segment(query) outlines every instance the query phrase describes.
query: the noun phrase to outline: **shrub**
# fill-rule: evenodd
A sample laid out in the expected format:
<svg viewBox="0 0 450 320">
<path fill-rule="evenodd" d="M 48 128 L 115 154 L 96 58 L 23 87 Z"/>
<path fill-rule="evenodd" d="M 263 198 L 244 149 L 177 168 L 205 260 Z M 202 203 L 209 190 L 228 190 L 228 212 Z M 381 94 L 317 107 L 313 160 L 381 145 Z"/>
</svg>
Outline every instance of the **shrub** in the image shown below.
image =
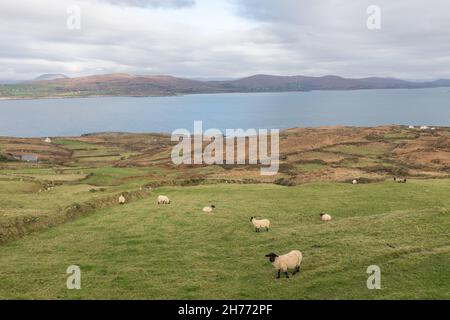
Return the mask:
<svg viewBox="0 0 450 320">
<path fill-rule="evenodd" d="M 274 181 L 274 183 L 278 185 L 287 186 L 294 186 L 296 185 L 294 181 L 290 179 L 282 178 L 280 178 Z"/>
</svg>

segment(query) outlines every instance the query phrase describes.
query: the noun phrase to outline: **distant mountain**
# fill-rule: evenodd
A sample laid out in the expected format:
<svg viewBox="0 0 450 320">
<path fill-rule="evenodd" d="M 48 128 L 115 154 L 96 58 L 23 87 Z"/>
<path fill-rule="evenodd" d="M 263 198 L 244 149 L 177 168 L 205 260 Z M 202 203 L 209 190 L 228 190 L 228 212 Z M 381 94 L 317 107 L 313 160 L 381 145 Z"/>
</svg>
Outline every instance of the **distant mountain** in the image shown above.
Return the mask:
<svg viewBox="0 0 450 320">
<path fill-rule="evenodd" d="M 33 80 L 35 81 L 46 81 L 53 80 L 69 78 L 66 75 L 62 74 L 43 74 Z"/>
<path fill-rule="evenodd" d="M 450 87 L 450 79 L 442 79 L 438 80 L 431 82 L 433 84 L 437 86 L 444 87 Z"/>
<path fill-rule="evenodd" d="M 7 99 L 33 98 L 105 96 L 135 96 L 139 97 L 152 96 L 165 96 L 185 94 L 214 93 L 259 92 L 278 92 L 324 90 L 384 89 L 450 87 L 450 80 L 445 79 L 425 82 L 414 82 L 391 78 L 380 78 L 376 77 L 353 79 L 330 75 L 321 77 L 257 75 L 240 79 L 215 81 L 195 80 L 163 75 L 133 75 L 121 73 L 117 74 L 95 75 L 86 77 L 70 78 L 63 75 L 42 75 L 36 81 L 18 84 L 0 85 L 0 98 Z"/>
<path fill-rule="evenodd" d="M 368 89 L 381 89 L 404 88 L 430 87 L 425 83 L 416 83 L 390 78 L 375 78 L 349 79 L 336 76 L 311 77 L 303 76 L 281 76 L 259 75 L 249 77 L 233 81 L 223 82 L 221 84 L 226 87 L 232 89 L 255 92 L 280 91 L 300 91 L 323 90 L 345 90 Z"/>
</svg>

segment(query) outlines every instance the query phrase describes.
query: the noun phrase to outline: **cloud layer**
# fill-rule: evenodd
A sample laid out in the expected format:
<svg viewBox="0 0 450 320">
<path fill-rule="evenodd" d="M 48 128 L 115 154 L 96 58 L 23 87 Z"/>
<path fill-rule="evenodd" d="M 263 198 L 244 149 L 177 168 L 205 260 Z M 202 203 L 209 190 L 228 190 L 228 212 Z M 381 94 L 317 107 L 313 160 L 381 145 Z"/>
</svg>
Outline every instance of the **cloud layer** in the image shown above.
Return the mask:
<svg viewBox="0 0 450 320">
<path fill-rule="evenodd" d="M 146 0 L 77 0 L 18 0 L 0 3 L 0 79 L 29 79 L 43 73 L 64 73 L 74 76 L 102 73 L 125 72 L 140 74 L 170 74 L 189 77 L 239 77 L 258 73 L 320 75 L 333 74 L 351 77 L 376 76 L 387 76 L 415 79 L 450 78 L 450 3 L 446 0 L 430 0 L 426 2 L 419 0 L 378 0 L 377 4 L 381 9 L 381 30 L 369 30 L 366 26 L 367 8 L 373 1 L 324 0 L 320 1 L 292 0 Z M 77 4 L 81 11 L 81 30 L 67 29 L 67 7 Z"/>
<path fill-rule="evenodd" d="M 116 5 L 129 6 L 140 7 L 173 7 L 178 8 L 183 7 L 187 7 L 195 5 L 195 0 L 102 0 L 109 3 Z"/>
</svg>

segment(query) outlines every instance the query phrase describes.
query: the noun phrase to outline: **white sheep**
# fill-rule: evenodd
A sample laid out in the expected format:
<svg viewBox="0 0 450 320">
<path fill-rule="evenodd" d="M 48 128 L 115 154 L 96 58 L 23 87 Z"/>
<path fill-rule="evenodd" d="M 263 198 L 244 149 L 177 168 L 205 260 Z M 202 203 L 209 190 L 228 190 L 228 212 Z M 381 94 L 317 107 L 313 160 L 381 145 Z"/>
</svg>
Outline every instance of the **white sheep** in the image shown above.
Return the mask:
<svg viewBox="0 0 450 320">
<path fill-rule="evenodd" d="M 126 199 L 122 194 L 119 198 L 119 204 L 120 204 L 122 205 L 126 203 Z"/>
<path fill-rule="evenodd" d="M 353 186 L 354 185 L 358 184 L 358 182 L 355 178 L 352 182 Z"/>
<path fill-rule="evenodd" d="M 321 220 L 327 222 L 332 220 L 332 219 L 331 215 L 323 213 L 321 215 L 320 213 Z"/>
<path fill-rule="evenodd" d="M 206 213 L 212 213 L 215 208 L 215 205 L 210 205 L 212 206 L 205 207 L 203 208 L 203 212 Z"/>
<path fill-rule="evenodd" d="M 170 199 L 166 196 L 164 196 L 160 195 L 159 197 L 158 195 L 158 205 L 163 204 L 169 204 L 171 203 Z"/>
<path fill-rule="evenodd" d="M 287 276 L 285 277 L 289 279 L 288 270 L 294 270 L 293 275 L 300 272 L 300 265 L 302 261 L 303 257 L 301 251 L 295 250 L 281 256 L 276 255 L 275 253 L 271 253 L 266 255 L 276 270 L 278 270 L 278 274 L 277 278 L 280 279 L 280 273 L 283 272 Z"/>
<path fill-rule="evenodd" d="M 271 224 L 270 220 L 266 219 L 261 219 L 261 220 L 254 218 L 256 217 L 251 217 L 250 221 L 251 221 L 255 228 L 256 233 L 257 232 L 260 232 L 262 228 L 265 228 L 267 232 L 269 230 Z"/>
</svg>

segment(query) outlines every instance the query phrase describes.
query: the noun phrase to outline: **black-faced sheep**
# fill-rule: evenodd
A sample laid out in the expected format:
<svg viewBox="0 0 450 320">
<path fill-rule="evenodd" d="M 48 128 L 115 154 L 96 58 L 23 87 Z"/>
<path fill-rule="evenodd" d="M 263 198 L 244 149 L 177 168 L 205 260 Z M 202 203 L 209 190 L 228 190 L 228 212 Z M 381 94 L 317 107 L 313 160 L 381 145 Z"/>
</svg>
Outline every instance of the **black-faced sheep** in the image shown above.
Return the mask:
<svg viewBox="0 0 450 320">
<path fill-rule="evenodd" d="M 159 197 L 158 195 L 158 205 L 165 204 L 169 204 L 171 203 L 170 199 L 166 196 L 164 196 L 160 195 Z"/>
<path fill-rule="evenodd" d="M 407 179 L 405 178 L 400 178 L 394 177 L 394 181 L 398 183 L 407 183 Z"/>
<path fill-rule="evenodd" d="M 278 272 L 277 278 L 280 279 L 280 273 L 282 272 L 287 276 L 285 277 L 289 279 L 288 270 L 294 270 L 292 275 L 294 275 L 300 271 L 300 266 L 303 257 L 301 251 L 295 250 L 283 255 L 279 256 L 274 253 L 270 253 L 266 255 L 269 259 L 273 266 Z"/>
<path fill-rule="evenodd" d="M 321 220 L 327 222 L 332 220 L 332 219 L 331 215 L 323 213 L 321 215 L 320 213 Z"/>
<path fill-rule="evenodd" d="M 205 207 L 203 208 L 203 212 L 206 213 L 212 213 L 216 207 L 214 206 L 216 205 L 210 205 L 212 206 Z"/>
<path fill-rule="evenodd" d="M 262 228 L 266 229 L 268 232 L 271 224 L 270 220 L 266 219 L 262 219 L 260 220 L 253 217 L 251 217 L 250 221 L 251 221 L 255 228 L 256 233 L 257 232 L 260 232 Z"/>
</svg>

